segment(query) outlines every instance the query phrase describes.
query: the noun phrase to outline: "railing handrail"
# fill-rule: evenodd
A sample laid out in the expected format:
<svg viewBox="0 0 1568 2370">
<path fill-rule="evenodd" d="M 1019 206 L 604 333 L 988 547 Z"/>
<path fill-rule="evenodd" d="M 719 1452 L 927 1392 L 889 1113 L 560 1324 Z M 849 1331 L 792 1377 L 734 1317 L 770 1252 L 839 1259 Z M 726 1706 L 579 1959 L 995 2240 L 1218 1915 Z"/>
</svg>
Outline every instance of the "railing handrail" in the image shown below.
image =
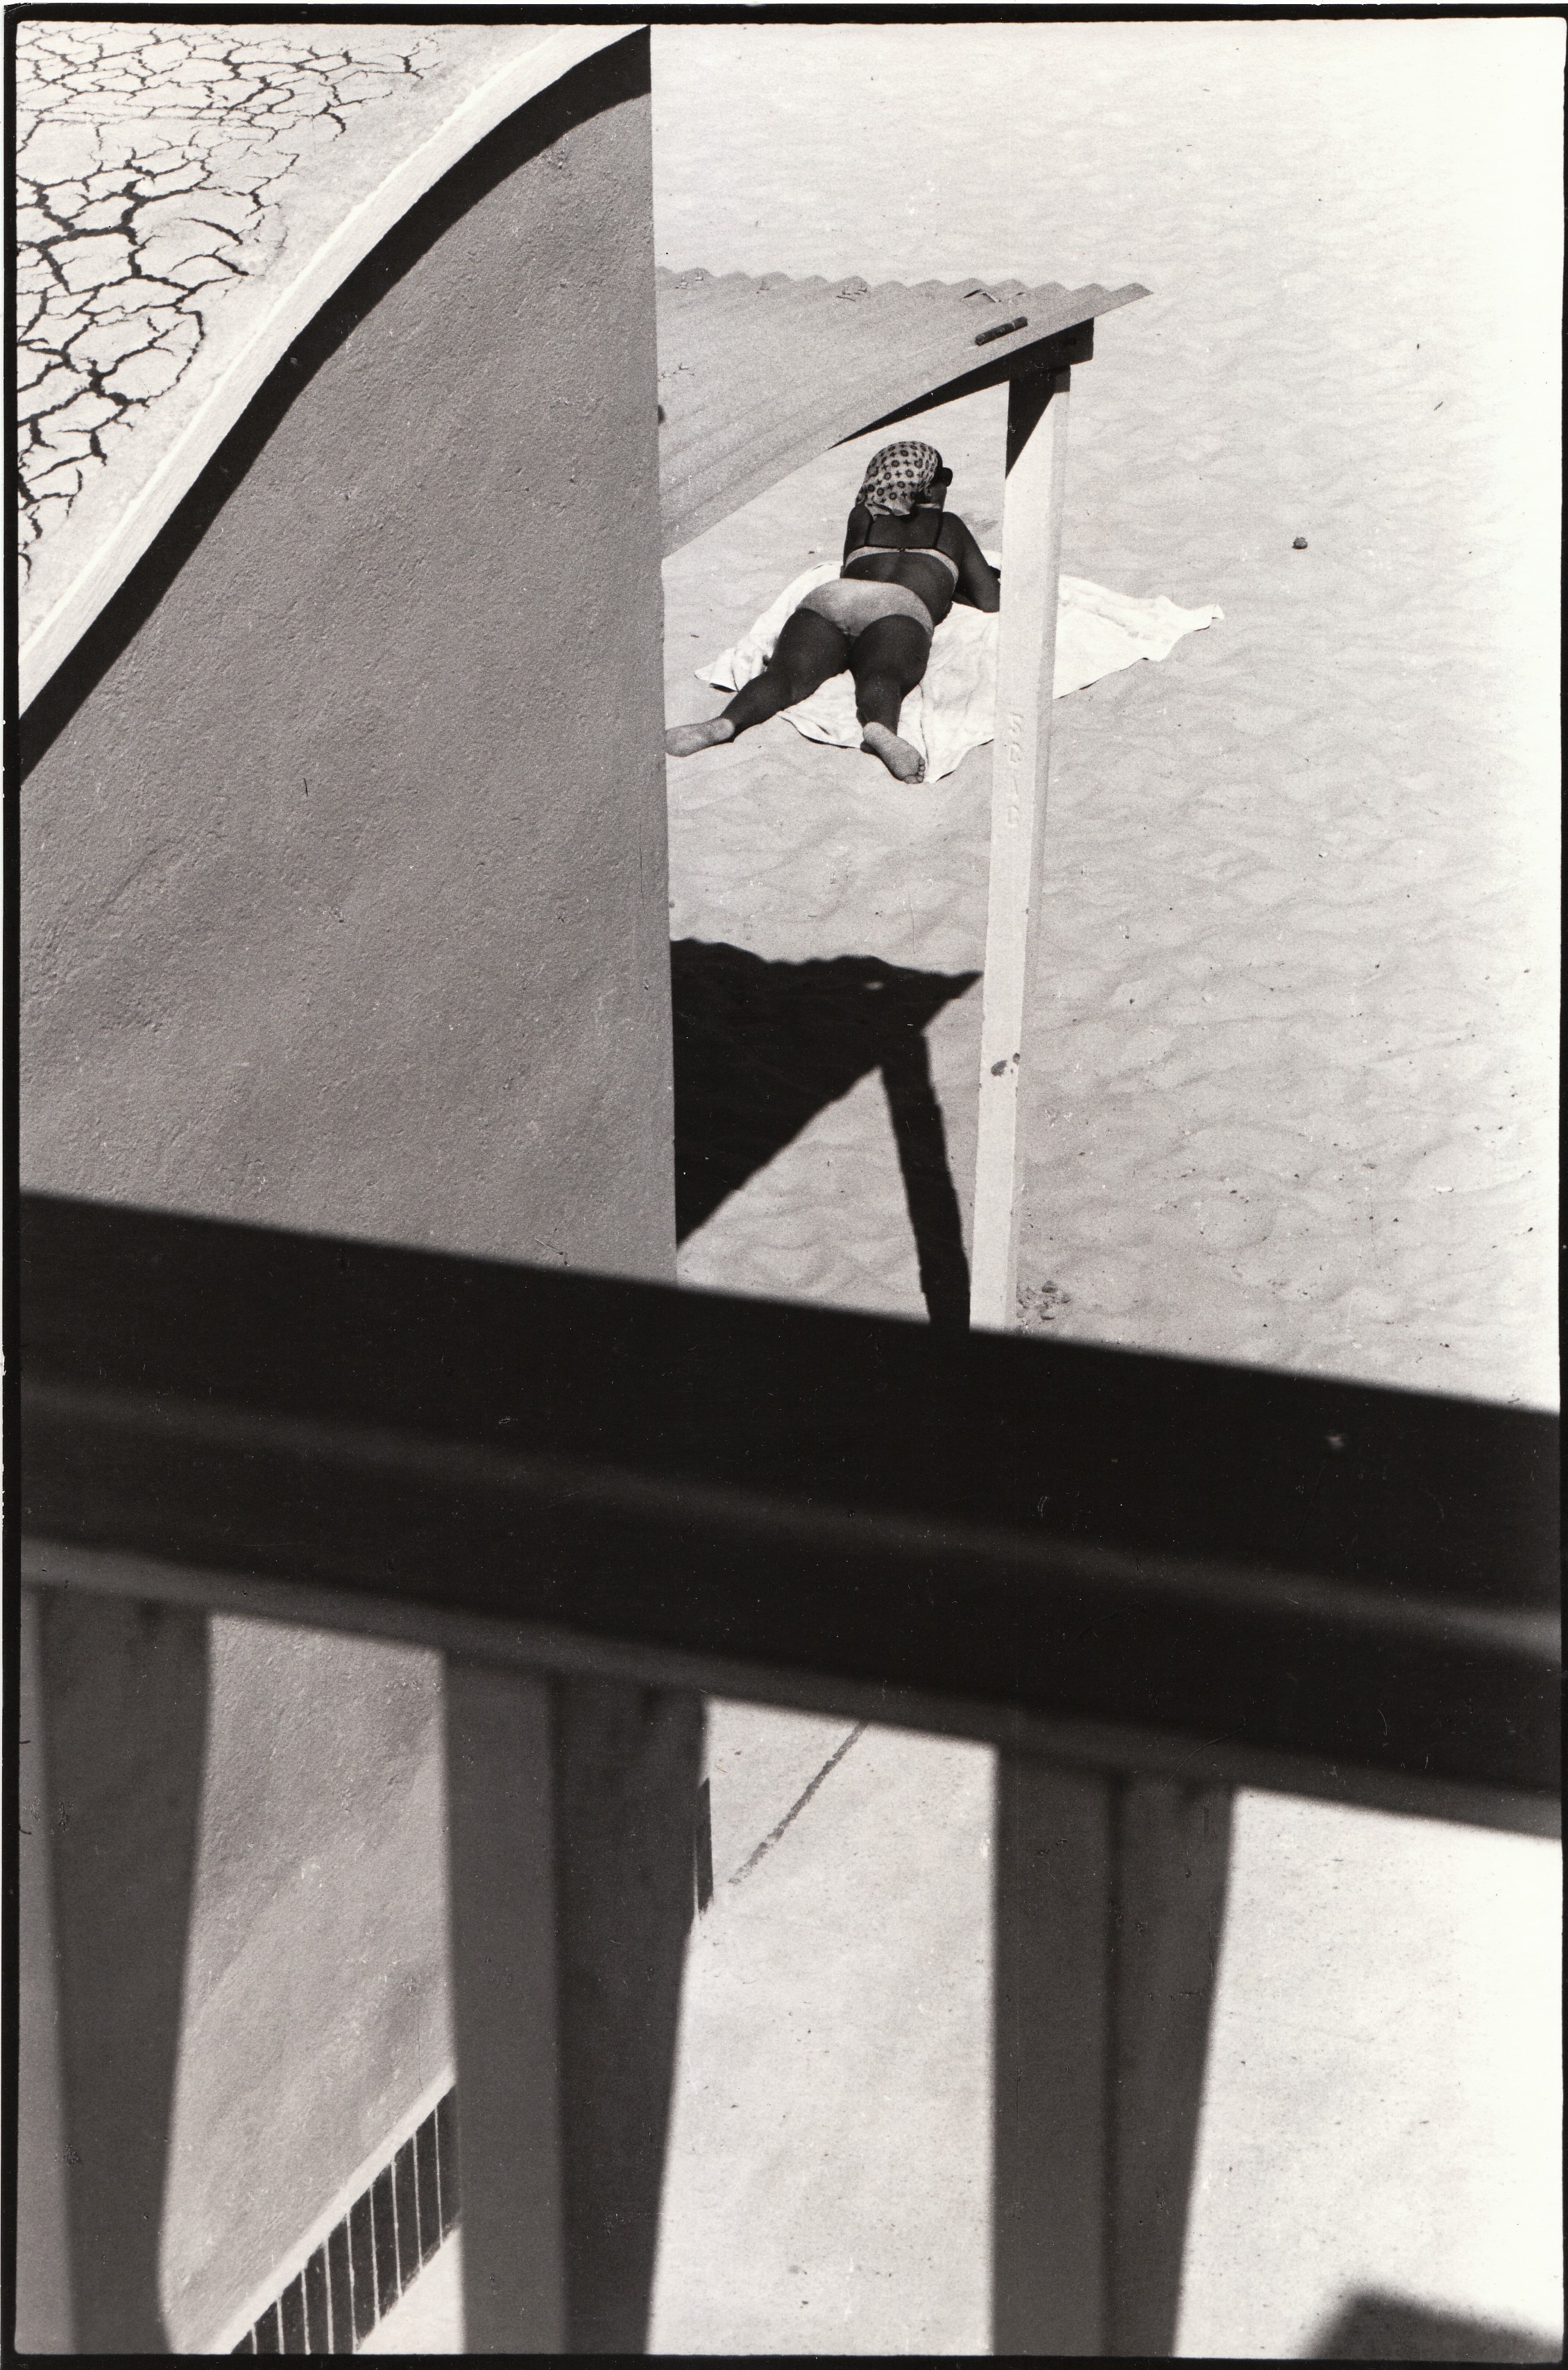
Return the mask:
<svg viewBox="0 0 1568 2370">
<path fill-rule="evenodd" d="M 1090 1752 L 1123 1736 L 1205 1754 L 1214 1772 L 1332 1767 L 1335 1791 L 1368 1801 L 1395 1782 L 1441 1808 L 1445 1788 L 1495 1795 L 1507 1823 L 1539 1826 L 1555 1789 L 1555 1419 L 1535 1411 L 1117 1351 L 981 1334 L 958 1342 L 901 1322 L 44 1197 L 23 1196 L 17 1242 L 25 1422 L 16 1499 L 23 1531 L 62 1547 L 125 1553 L 179 1572 L 249 1575 L 254 1606 L 387 1633 L 401 1617 L 517 1630 L 599 1655 L 728 1672 L 732 1691 L 866 1705 L 886 1690 L 963 1733 L 1000 1735 L 1009 1720 L 1078 1724 Z"/>
</svg>

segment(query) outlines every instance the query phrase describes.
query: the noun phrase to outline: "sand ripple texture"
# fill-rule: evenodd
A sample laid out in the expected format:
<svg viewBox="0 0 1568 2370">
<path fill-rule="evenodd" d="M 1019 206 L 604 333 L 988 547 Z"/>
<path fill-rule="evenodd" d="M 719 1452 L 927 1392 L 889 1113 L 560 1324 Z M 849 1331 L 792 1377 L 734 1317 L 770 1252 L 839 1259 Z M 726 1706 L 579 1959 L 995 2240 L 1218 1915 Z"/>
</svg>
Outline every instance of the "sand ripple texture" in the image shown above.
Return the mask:
<svg viewBox="0 0 1568 2370">
<path fill-rule="evenodd" d="M 1555 1000 L 1556 95 L 1562 29 L 1543 23 L 1394 25 L 1268 24 L 837 29 L 831 62 L 808 29 L 661 29 L 660 260 L 750 271 L 1143 279 L 1156 295 L 1101 325 L 1097 360 L 1075 374 L 1065 567 L 1122 590 L 1223 606 L 1226 619 L 1176 651 L 1055 704 L 1046 922 L 1027 1116 L 1022 1317 L 1061 1335 L 1546 1405 L 1554 1399 L 1551 1119 Z M 808 747 L 778 720 L 732 749 L 672 766 L 672 934 L 732 941 L 780 961 L 854 953 L 951 972 L 983 955 L 988 752 L 934 788 L 899 789 L 867 757 Z M 716 1214 L 682 1253 L 689 1281 L 920 1314 L 913 1245 L 881 1088 L 869 1076 Z M 745 625 L 791 572 L 835 549 L 859 454 L 831 454 L 678 555 L 666 569 L 671 718 L 709 712 L 691 667 Z M 902 430 L 932 434 L 956 467 L 952 501 L 986 537 L 1000 517 L 1001 409 L 992 394 Z M 956 1183 L 968 1202 L 979 990 L 946 1007 L 929 1034 Z"/>
</svg>

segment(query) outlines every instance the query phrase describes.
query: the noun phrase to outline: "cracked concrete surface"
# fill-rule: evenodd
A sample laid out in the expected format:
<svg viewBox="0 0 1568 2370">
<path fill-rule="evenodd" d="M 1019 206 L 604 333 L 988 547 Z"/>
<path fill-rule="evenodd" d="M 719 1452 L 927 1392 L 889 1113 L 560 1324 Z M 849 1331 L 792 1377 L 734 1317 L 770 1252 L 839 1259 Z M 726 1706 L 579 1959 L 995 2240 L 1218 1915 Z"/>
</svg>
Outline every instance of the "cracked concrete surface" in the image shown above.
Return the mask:
<svg viewBox="0 0 1568 2370">
<path fill-rule="evenodd" d="M 289 295 L 365 203 L 497 75 L 504 75 L 553 36 L 552 26 L 461 24 L 433 29 L 306 22 L 284 26 L 39 22 L 17 29 L 19 413 L 17 470 L 22 559 L 17 606 L 25 682 L 39 637 L 92 587 L 124 527 L 210 403 L 288 309 Z"/>
<path fill-rule="evenodd" d="M 18 494 L 21 568 L 30 573 L 36 546 L 69 515 L 91 474 L 108 466 L 115 446 L 188 372 L 208 333 L 213 308 L 236 282 L 264 270 L 283 241 L 276 188 L 315 148 L 342 133 L 351 116 L 419 75 L 418 42 L 394 28 L 340 29 L 342 39 L 322 40 L 326 28 L 60 23 L 36 19 L 18 26 L 17 65 Z"/>
</svg>

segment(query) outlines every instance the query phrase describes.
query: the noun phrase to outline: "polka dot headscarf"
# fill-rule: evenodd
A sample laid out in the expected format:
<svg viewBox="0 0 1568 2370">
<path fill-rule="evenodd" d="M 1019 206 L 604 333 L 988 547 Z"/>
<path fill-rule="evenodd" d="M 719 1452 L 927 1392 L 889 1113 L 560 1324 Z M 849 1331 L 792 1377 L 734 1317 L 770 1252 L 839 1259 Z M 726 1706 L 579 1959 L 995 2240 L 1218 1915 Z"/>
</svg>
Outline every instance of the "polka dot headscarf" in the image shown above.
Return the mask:
<svg viewBox="0 0 1568 2370">
<path fill-rule="evenodd" d="M 872 512 L 908 516 L 918 499 L 929 491 L 935 476 L 942 466 L 940 454 L 929 444 L 919 441 L 905 441 L 888 444 L 878 451 L 869 464 L 857 500 Z"/>
</svg>

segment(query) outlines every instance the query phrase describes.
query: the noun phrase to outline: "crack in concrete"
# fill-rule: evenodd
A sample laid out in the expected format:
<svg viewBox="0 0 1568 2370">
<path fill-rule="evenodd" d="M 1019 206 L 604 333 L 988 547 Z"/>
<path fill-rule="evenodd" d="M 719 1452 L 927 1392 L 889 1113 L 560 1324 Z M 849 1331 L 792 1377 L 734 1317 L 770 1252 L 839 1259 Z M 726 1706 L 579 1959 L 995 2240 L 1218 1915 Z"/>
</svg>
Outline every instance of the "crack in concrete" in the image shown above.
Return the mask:
<svg viewBox="0 0 1568 2370">
<path fill-rule="evenodd" d="M 320 47 L 306 28 L 31 22 L 17 26 L 16 87 L 17 202 L 17 483 L 22 573 L 28 574 L 39 542 L 66 518 L 89 478 L 111 459 L 115 443 L 187 374 L 208 329 L 211 305 L 225 291 L 265 268 L 282 244 L 274 187 L 314 145 L 341 134 L 352 110 L 392 95 L 402 80 L 420 77 L 419 49 L 347 32 L 341 46 Z"/>
<path fill-rule="evenodd" d="M 856 1724 L 821 1767 L 776 1826 L 754 1850 L 743 1865 L 729 1877 L 728 1883 L 737 1885 L 745 1880 L 779 1840 L 794 1821 L 808 1805 L 832 1772 L 865 1731 L 869 1723 L 862 1721 Z"/>
</svg>

